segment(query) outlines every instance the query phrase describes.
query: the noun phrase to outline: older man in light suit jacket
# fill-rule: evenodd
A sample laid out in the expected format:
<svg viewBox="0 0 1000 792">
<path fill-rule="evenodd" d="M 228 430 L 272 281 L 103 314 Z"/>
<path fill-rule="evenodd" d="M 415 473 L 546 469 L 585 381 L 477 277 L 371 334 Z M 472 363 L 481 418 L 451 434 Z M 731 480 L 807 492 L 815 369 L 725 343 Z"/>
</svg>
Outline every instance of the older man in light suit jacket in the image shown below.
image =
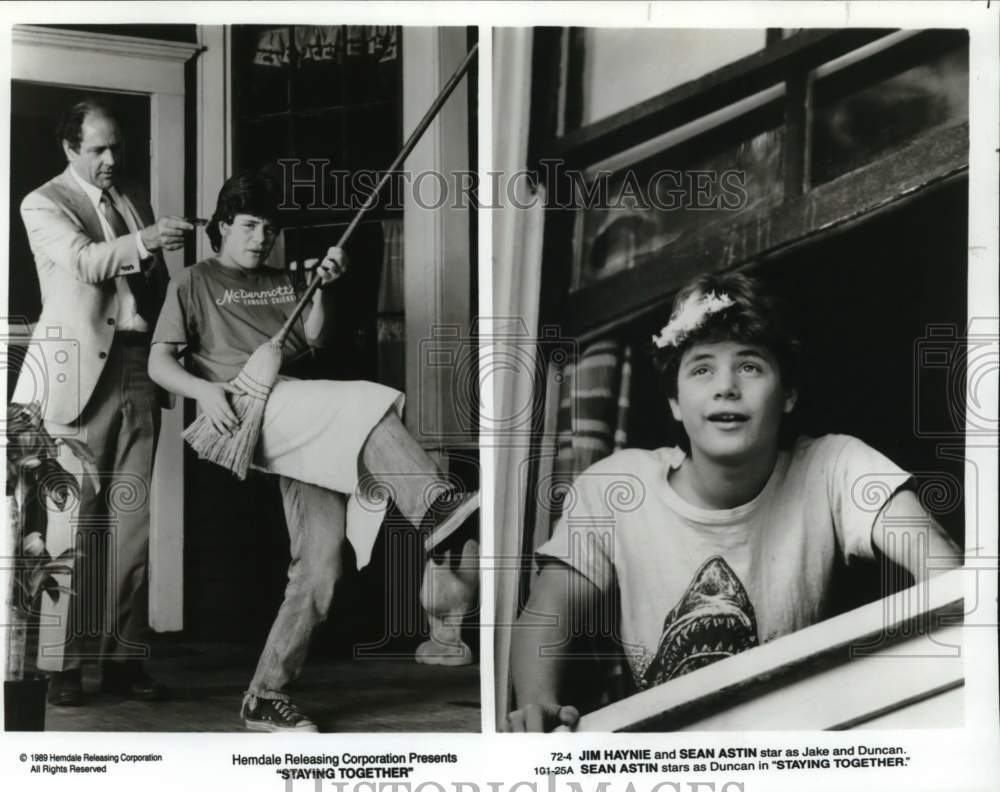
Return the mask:
<svg viewBox="0 0 1000 792">
<path fill-rule="evenodd" d="M 86 481 L 75 518 L 82 532 L 87 533 L 84 564 L 106 555 L 104 593 L 86 590 L 90 575 L 74 574 L 74 607 L 69 609 L 62 646 L 54 665 L 40 645 L 39 666 L 55 672 L 50 683 L 49 701 L 62 705 L 82 704 L 81 666 L 85 657 L 98 657 L 103 663 L 102 690 L 146 701 L 163 697 L 165 689 L 146 675 L 140 660 L 147 652 L 139 637 L 146 626 L 146 579 L 149 527 L 149 494 L 163 395 L 147 377 L 149 341 L 169 279 L 160 251 L 178 249 L 192 226 L 179 217 L 154 218 L 142 191 L 118 178 L 121 131 L 109 110 L 96 100 L 84 100 L 69 110 L 59 132 L 69 165 L 65 171 L 28 195 L 21 204 L 21 214 L 36 263 L 43 307 L 11 401 L 40 402 L 47 428 L 54 435 L 72 436 L 84 441 L 94 454 L 105 486 L 99 496 Z M 100 625 L 100 646 L 96 654 L 88 649 L 81 620 Z M 116 492 L 126 505 L 108 518 L 107 492 Z"/>
</svg>

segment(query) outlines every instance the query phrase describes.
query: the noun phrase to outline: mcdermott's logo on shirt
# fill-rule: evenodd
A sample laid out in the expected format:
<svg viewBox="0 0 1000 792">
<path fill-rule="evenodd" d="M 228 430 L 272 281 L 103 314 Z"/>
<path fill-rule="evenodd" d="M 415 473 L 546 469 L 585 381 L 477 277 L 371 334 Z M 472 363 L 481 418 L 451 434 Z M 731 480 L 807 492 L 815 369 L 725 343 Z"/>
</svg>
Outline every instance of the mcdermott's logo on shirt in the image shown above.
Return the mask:
<svg viewBox="0 0 1000 792">
<path fill-rule="evenodd" d="M 264 290 L 252 291 L 244 289 L 226 289 L 221 297 L 215 299 L 216 305 L 223 306 L 229 304 L 256 305 L 272 305 L 295 302 L 295 295 L 294 288 L 290 285 Z"/>
</svg>

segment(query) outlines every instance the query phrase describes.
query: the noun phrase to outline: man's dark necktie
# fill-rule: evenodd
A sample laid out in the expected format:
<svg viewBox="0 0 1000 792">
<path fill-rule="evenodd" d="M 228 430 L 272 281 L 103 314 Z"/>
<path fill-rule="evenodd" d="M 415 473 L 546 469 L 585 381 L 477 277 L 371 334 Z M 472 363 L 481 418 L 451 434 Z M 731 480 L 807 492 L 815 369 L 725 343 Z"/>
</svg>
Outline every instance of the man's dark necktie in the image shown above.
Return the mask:
<svg viewBox="0 0 1000 792">
<path fill-rule="evenodd" d="M 148 280 L 144 274 L 138 273 L 126 276 L 126 281 L 129 286 L 135 300 L 137 312 L 148 322 L 154 321 L 156 317 L 155 299 Z M 114 204 L 108 192 L 104 191 L 101 196 L 100 203 L 103 213 L 115 237 L 131 234 L 122 216 Z"/>
</svg>

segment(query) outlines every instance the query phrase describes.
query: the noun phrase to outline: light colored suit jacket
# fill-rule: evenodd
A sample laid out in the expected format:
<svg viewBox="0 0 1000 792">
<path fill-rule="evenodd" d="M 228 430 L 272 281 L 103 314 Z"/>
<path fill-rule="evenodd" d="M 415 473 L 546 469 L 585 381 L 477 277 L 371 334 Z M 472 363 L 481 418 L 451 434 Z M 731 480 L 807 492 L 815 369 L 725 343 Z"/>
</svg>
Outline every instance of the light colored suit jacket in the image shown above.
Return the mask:
<svg viewBox="0 0 1000 792">
<path fill-rule="evenodd" d="M 75 420 L 86 406 L 106 362 L 115 331 L 118 303 L 114 278 L 142 272 L 133 233 L 107 242 L 95 209 L 68 169 L 23 199 L 20 209 L 37 269 L 43 305 L 11 402 L 40 401 L 45 421 L 67 424 Z M 125 219 L 140 228 L 153 223 L 153 212 L 137 186 L 127 183 L 115 185 L 133 217 Z M 144 272 L 161 303 L 169 277 L 162 257 L 156 254 L 154 264 Z M 156 317 L 145 317 L 154 325 Z"/>
</svg>

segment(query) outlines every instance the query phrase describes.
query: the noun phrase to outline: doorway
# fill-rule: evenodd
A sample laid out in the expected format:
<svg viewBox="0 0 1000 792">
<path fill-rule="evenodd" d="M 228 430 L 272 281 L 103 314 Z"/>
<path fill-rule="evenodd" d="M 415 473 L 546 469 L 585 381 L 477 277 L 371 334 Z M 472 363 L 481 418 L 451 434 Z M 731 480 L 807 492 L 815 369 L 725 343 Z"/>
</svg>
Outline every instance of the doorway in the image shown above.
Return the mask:
<svg viewBox="0 0 1000 792">
<path fill-rule="evenodd" d="M 13 80 L 11 91 L 11 155 L 9 224 L 9 294 L 8 315 L 34 323 L 42 309 L 38 281 L 33 258 L 19 212 L 20 203 L 27 194 L 63 171 L 67 162 L 56 132 L 64 111 L 87 96 L 99 98 L 108 105 L 118 120 L 123 134 L 123 173 L 147 186 L 150 175 L 150 98 L 146 95 L 119 93 Z M 8 371 L 10 389 L 17 371 Z"/>
</svg>

